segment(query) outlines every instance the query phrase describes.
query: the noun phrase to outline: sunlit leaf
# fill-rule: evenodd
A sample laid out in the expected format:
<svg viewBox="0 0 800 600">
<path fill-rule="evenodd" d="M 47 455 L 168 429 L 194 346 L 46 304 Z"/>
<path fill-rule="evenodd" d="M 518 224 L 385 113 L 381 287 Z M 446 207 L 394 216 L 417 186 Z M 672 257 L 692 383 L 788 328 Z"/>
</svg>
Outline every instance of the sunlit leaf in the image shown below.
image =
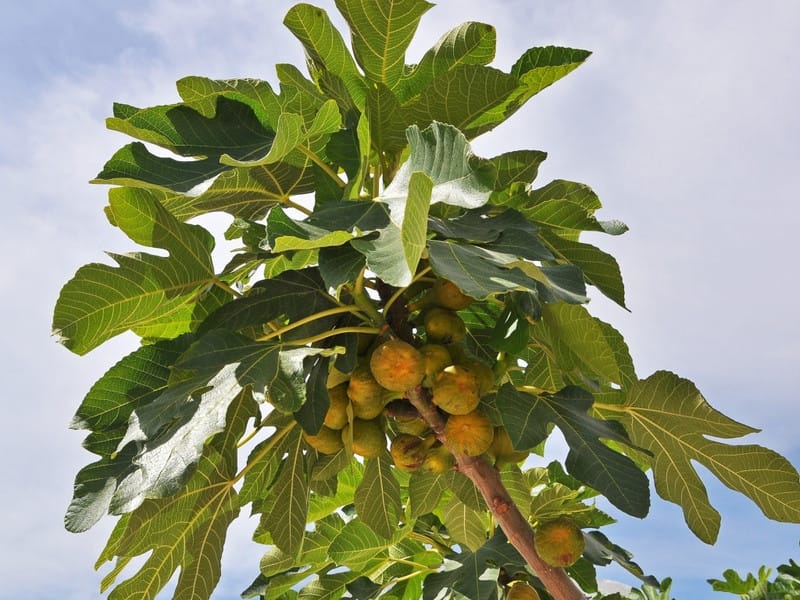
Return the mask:
<svg viewBox="0 0 800 600">
<path fill-rule="evenodd" d="M 214 246 L 213 236 L 201 227 L 182 223 L 176 219 L 145 189 L 122 188 L 110 191 L 109 219 L 139 245 L 167 250 L 169 257 L 142 253 L 112 256 L 120 266 L 114 267 L 102 264 L 90 264 L 82 267 L 61 291 L 54 313 L 53 329 L 64 345 L 77 354 L 84 354 L 110 338 L 130 329 L 149 337 L 173 337 L 192 330 L 211 310 L 222 303 L 218 295 L 206 291 L 216 278 L 210 254 Z"/>
<path fill-rule="evenodd" d="M 692 463 L 696 460 L 727 486 L 745 495 L 758 505 L 767 517 L 777 521 L 800 522 L 800 478 L 794 467 L 781 455 L 757 445 L 733 445 L 708 438 L 737 438 L 757 431 L 727 417 L 710 406 L 692 382 L 665 371 L 660 371 L 641 381 L 630 390 L 624 403 L 607 412 L 623 422 L 634 444 L 650 451 L 656 490 L 661 497 L 681 506 L 690 529 L 703 541 L 712 544 L 716 540 L 721 518 L 709 501 L 705 487 Z"/>
</svg>

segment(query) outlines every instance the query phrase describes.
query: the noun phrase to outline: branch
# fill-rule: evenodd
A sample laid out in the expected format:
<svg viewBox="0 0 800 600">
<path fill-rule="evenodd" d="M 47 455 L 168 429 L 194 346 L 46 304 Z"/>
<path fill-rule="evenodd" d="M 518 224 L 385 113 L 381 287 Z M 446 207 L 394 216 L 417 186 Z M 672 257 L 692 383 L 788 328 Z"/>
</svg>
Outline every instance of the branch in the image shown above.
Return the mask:
<svg viewBox="0 0 800 600">
<path fill-rule="evenodd" d="M 529 524 L 509 495 L 500 478 L 499 472 L 481 456 L 469 457 L 453 452 L 457 462 L 458 469 L 473 481 L 510 543 L 515 547 L 544 585 L 555 600 L 585 600 L 585 596 L 563 569 L 551 567 L 544 562 L 535 550 L 533 542 L 533 532 Z M 406 397 L 428 423 L 440 441 L 447 447 L 447 440 L 444 432 L 445 418 L 431 401 L 429 392 L 420 385 L 406 392 Z"/>
</svg>

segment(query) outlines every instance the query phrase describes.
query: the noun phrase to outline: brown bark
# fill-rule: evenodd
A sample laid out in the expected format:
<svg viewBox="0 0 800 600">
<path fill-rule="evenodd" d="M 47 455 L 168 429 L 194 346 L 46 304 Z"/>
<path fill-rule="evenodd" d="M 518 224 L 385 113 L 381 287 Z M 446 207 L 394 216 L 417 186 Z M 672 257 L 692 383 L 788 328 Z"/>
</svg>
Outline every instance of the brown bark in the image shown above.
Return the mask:
<svg viewBox="0 0 800 600">
<path fill-rule="evenodd" d="M 555 600 L 585 600 L 586 597 L 563 569 L 550 567 L 538 556 L 533 543 L 533 532 L 531 526 L 510 497 L 500 478 L 499 472 L 482 457 L 468 457 L 454 453 L 457 463 L 458 469 L 473 481 L 510 543 L 515 547 L 544 585 Z M 426 420 L 442 443 L 448 445 L 444 431 L 445 418 L 430 400 L 427 390 L 419 386 L 405 394 L 421 416 Z"/>
</svg>

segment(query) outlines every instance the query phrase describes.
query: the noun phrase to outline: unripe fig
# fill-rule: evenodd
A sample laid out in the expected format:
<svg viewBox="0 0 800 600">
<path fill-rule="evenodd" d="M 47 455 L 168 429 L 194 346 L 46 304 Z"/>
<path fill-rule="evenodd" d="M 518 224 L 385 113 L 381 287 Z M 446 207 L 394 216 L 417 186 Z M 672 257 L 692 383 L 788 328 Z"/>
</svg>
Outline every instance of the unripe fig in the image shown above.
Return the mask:
<svg viewBox="0 0 800 600">
<path fill-rule="evenodd" d="M 373 377 L 382 387 L 391 391 L 401 392 L 417 386 L 422 380 L 425 374 L 425 361 L 422 355 L 411 345 L 401 340 L 391 340 L 381 344 L 371 355 L 369 364 Z"/>
<path fill-rule="evenodd" d="M 444 430 L 448 446 L 453 452 L 469 456 L 476 456 L 485 452 L 491 444 L 494 432 L 494 428 L 489 418 L 477 410 L 463 415 L 451 415 L 446 422 Z"/>
<path fill-rule="evenodd" d="M 386 446 L 386 438 L 384 433 L 379 424 L 376 420 L 364 420 L 356 417 L 352 423 L 347 425 L 341 432 L 341 438 L 344 443 L 350 438 L 352 430 L 352 449 L 354 453 L 366 458 L 376 457 L 382 453 Z"/>
<path fill-rule="evenodd" d="M 397 416 L 395 419 L 396 429 L 401 433 L 420 436 L 429 430 L 429 425 L 421 416 Z"/>
<path fill-rule="evenodd" d="M 534 546 L 537 552 L 544 562 L 553 567 L 568 567 L 574 564 L 580 558 L 585 546 L 585 541 L 580 528 L 571 518 L 562 516 L 552 520 L 544 522 L 535 529 L 534 538 Z"/>
<path fill-rule="evenodd" d="M 437 344 L 425 344 L 418 349 L 424 359 L 425 369 L 425 377 L 422 384 L 427 387 L 431 387 L 435 377 L 438 373 L 448 366 L 453 363 L 450 353 L 445 346 Z"/>
<path fill-rule="evenodd" d="M 424 324 L 428 343 L 438 343 L 447 344 L 462 341 L 466 335 L 466 328 L 462 319 L 455 313 L 449 310 L 443 308 L 435 307 L 425 312 L 424 319 Z"/>
<path fill-rule="evenodd" d="M 340 432 L 323 426 L 317 434 L 313 435 L 303 432 L 304 438 L 309 445 L 321 454 L 332 455 L 342 449 L 344 445 Z"/>
<path fill-rule="evenodd" d="M 443 445 L 434 445 L 429 451 L 422 468 L 435 474 L 441 474 L 451 469 L 455 463 L 455 459 L 451 452 Z"/>
<path fill-rule="evenodd" d="M 449 280 L 438 278 L 434 284 L 430 292 L 430 298 L 432 303 L 441 307 L 452 310 L 461 310 L 467 307 L 473 302 L 473 298 L 466 295 L 453 283 Z"/>
<path fill-rule="evenodd" d="M 324 425 L 329 428 L 335 430 L 340 430 L 348 423 L 347 408 L 349 401 L 347 394 L 347 384 L 343 383 L 335 387 L 328 390 L 329 403 L 329 407 L 324 418 Z"/>
<path fill-rule="evenodd" d="M 521 581 L 513 582 L 506 595 L 506 600 L 540 600 L 540 596 L 536 590 L 526 582 Z"/>
<path fill-rule="evenodd" d="M 495 378 L 493 370 L 480 360 L 475 358 L 467 358 L 456 362 L 460 365 L 472 371 L 475 376 L 478 383 L 478 393 L 481 398 L 495 387 Z"/>
<path fill-rule="evenodd" d="M 512 442 L 506 429 L 500 425 L 494 428 L 494 436 L 488 452 L 495 460 L 495 466 L 502 466 L 503 464 L 518 463 L 522 462 L 528 457 L 529 453 L 525 451 L 519 451 L 514 449 Z"/>
<path fill-rule="evenodd" d="M 369 367 L 365 365 L 360 365 L 354 370 L 348 383 L 347 394 L 352 404 L 354 416 L 366 420 L 373 419 L 380 415 L 385 404 L 385 389 L 375 380 Z"/>
<path fill-rule="evenodd" d="M 480 402 L 477 379 L 472 371 L 458 365 L 451 365 L 437 375 L 432 388 L 432 402 L 451 415 L 463 415 L 474 411 Z"/>
<path fill-rule="evenodd" d="M 391 441 L 390 452 L 395 465 L 402 471 L 411 472 L 420 468 L 424 463 L 428 453 L 428 446 L 423 439 L 417 436 L 406 434 L 400 434 Z"/>
</svg>

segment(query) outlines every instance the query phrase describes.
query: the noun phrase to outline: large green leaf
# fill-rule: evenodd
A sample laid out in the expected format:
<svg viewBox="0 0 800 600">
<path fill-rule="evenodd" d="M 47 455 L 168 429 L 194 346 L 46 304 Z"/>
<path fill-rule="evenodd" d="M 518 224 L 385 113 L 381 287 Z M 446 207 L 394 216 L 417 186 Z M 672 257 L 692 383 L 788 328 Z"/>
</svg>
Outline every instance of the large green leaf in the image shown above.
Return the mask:
<svg viewBox="0 0 800 600">
<path fill-rule="evenodd" d="M 340 80 L 357 106 L 363 109 L 366 86 L 358 69 L 340 34 L 333 25 L 325 11 L 315 6 L 301 3 L 290 9 L 284 19 L 284 23 L 303 44 L 307 58 L 313 71 L 321 71 Z"/>
<path fill-rule="evenodd" d="M 545 394 L 537 395 L 521 392 L 506 384 L 498 391 L 496 403 L 501 408 L 501 418 L 516 448 L 530 448 L 544 440 L 548 434 L 547 425 L 553 423 L 561 430 L 570 449 L 566 461 L 567 470 L 571 475 L 604 494 L 612 504 L 631 515 L 644 517 L 649 509 L 649 484 L 645 475 L 631 459 L 611 449 L 600 440 L 606 440 L 625 444 L 630 442 L 618 422 L 595 419 L 589 413 L 593 401 L 591 395 L 577 387 L 566 388 L 555 394 Z"/>
<path fill-rule="evenodd" d="M 438 275 L 454 282 L 465 294 L 482 300 L 493 293 L 504 292 L 518 289 L 529 290 L 537 290 L 537 280 L 527 275 L 518 268 L 507 268 L 505 265 L 511 262 L 508 256 L 497 256 L 478 246 L 450 241 L 429 240 L 428 245 L 430 261 L 434 271 Z"/>
<path fill-rule="evenodd" d="M 493 577 L 483 577 L 485 570 L 492 568 L 496 569 L 508 565 L 513 567 L 511 572 L 525 564 L 523 559 L 498 528 L 490 540 L 474 553 L 465 551 L 452 558 L 460 565 L 456 568 L 428 575 L 424 582 L 423 600 L 434 600 L 443 589 L 451 589 L 470 600 L 495 600 L 497 596 L 497 583 Z"/>
<path fill-rule="evenodd" d="M 103 587 L 108 587 L 132 558 L 147 554 L 146 559 L 133 576 L 118 585 L 109 596 L 109 600 L 123 600 L 131 598 L 153 600 L 179 570 L 174 597 L 198 599 L 206 599 L 210 597 L 220 577 L 220 561 L 228 526 L 238 516 L 239 508 L 236 492 L 233 487 L 237 469 L 237 442 L 254 410 L 254 403 L 247 393 L 240 395 L 230 406 L 226 420 L 230 425 L 224 434 L 216 437 L 206 446 L 198 468 L 186 485 L 178 494 L 169 498 L 148 500 L 132 513 L 122 518 L 98 560 L 98 565 L 117 557 L 117 565 L 104 580 Z"/>
<path fill-rule="evenodd" d="M 441 37 L 435 45 L 427 51 L 418 64 L 414 66 L 409 73 L 404 76 L 398 87 L 402 101 L 406 101 L 412 96 L 420 92 L 435 78 L 450 70 L 463 64 L 487 65 L 494 59 L 496 46 L 496 31 L 491 25 L 475 22 L 466 22 L 456 27 Z"/>
<path fill-rule="evenodd" d="M 53 329 L 64 345 L 77 354 L 84 354 L 110 338 L 130 329 L 146 337 L 173 337 L 191 330 L 222 302 L 218 292 L 206 292 L 216 279 L 210 253 L 214 246 L 213 237 L 202 227 L 182 223 L 172 216 L 151 193 L 142 189 L 121 188 L 110 191 L 109 219 L 135 242 L 148 247 L 165 249 L 170 257 L 147 254 L 111 255 L 119 263 L 118 268 L 100 264 L 90 264 L 80 268 L 74 277 L 62 289 L 54 311 Z"/>
<path fill-rule="evenodd" d="M 468 141 L 460 131 L 451 125 L 436 122 L 423 129 L 414 124 L 406 130 L 409 147 L 409 158 L 401 167 L 392 182 L 383 192 L 381 199 L 392 207 L 407 198 L 411 177 L 414 172 L 424 172 L 434 183 L 431 198 L 431 204 L 441 202 L 465 208 L 477 208 L 487 203 L 492 190 L 482 179 L 477 169 L 482 161 L 473 155 Z"/>
<path fill-rule="evenodd" d="M 377 534 L 387 539 L 391 538 L 396 532 L 401 511 L 400 490 L 399 484 L 394 474 L 391 460 L 386 453 L 378 457 L 366 460 L 364 475 L 355 495 L 355 505 L 359 516 L 363 522 Z"/>
<path fill-rule="evenodd" d="M 422 0 L 387 0 L 380 2 L 373 2 L 369 0 L 336 0 L 336 5 L 346 20 L 352 32 L 352 43 L 355 56 L 369 81 L 383 83 L 390 88 L 394 88 L 403 74 L 405 66 L 405 53 L 416 31 L 421 16 L 434 5 Z"/>
<path fill-rule="evenodd" d="M 177 192 L 187 192 L 229 169 L 215 158 L 204 158 L 192 161 L 178 160 L 168 157 L 158 156 L 150 152 L 145 145 L 139 142 L 134 142 L 121 148 L 108 160 L 103 169 L 92 182 L 150 188 L 152 187 Z"/>
<path fill-rule="evenodd" d="M 472 139 L 487 128 L 476 128 L 471 125 L 480 116 L 503 104 L 519 88 L 519 79 L 492 67 L 472 64 L 462 64 L 444 73 L 435 79 L 420 93 L 403 105 L 403 112 L 406 122 L 415 123 L 423 128 L 435 121 L 447 123 L 461 130 L 468 139 Z"/>
<path fill-rule="evenodd" d="M 580 268 L 587 282 L 596 287 L 606 296 L 624 308 L 625 304 L 624 295 L 624 286 L 619 266 L 616 259 L 593 245 L 568 240 L 555 235 L 544 233 L 542 235 L 558 258 Z"/>
<path fill-rule="evenodd" d="M 69 531 L 86 531 L 107 513 L 118 483 L 130 468 L 133 448 L 123 456 L 112 457 L 124 435 L 129 417 L 134 410 L 155 400 L 167 386 L 171 366 L 188 347 L 191 336 L 183 336 L 175 340 L 165 341 L 142 347 L 125 357 L 107 371 L 90 389 L 75 415 L 70 426 L 76 429 L 88 429 L 92 431 L 83 444 L 86 449 L 101 456 L 101 460 L 84 467 L 76 476 L 74 494 L 65 517 L 65 525 Z"/>
<path fill-rule="evenodd" d="M 512 115 L 534 95 L 580 66 L 589 56 L 591 52 L 575 49 L 550 46 L 528 49 L 513 66 L 510 74 L 517 82 L 513 90 L 500 101 L 475 114 L 475 118 L 461 128 L 470 139 L 497 126 Z"/>
<path fill-rule="evenodd" d="M 263 515 L 261 525 L 271 533 L 274 544 L 283 552 L 291 556 L 296 556 L 302 548 L 308 513 L 308 478 L 306 470 L 306 458 L 303 451 L 305 447 L 299 428 L 295 428 L 291 435 L 286 457 L 270 493 L 272 504 L 271 510 Z"/>
<path fill-rule="evenodd" d="M 707 438 L 732 439 L 757 431 L 721 414 L 709 405 L 692 382 L 665 371 L 659 371 L 634 385 L 622 404 L 600 407 L 623 422 L 634 444 L 650 451 L 656 490 L 660 496 L 681 506 L 688 526 L 703 541 L 713 544 L 716 540 L 721 518 L 708 499 L 706 490 L 692 462 L 700 463 L 727 486 L 743 494 L 755 502 L 768 518 L 778 521 L 800 523 L 800 478 L 794 467 L 779 454 L 757 445 L 732 445 Z"/>
<path fill-rule="evenodd" d="M 218 99 L 222 96 L 249 106 L 259 121 L 268 129 L 274 130 L 277 126 L 277 120 L 282 111 L 282 100 L 273 90 L 268 82 L 256 79 L 243 79 L 213 80 L 205 77 L 193 76 L 181 78 L 177 83 L 178 93 L 187 105 L 206 118 L 212 118 L 217 114 Z"/>
<path fill-rule="evenodd" d="M 151 107 L 142 109 L 120 104 L 114 104 L 114 116 L 107 120 L 107 128 L 122 132 L 142 141 L 157 144 L 181 156 L 190 157 L 204 156 L 217 159 L 224 154 L 243 160 L 262 154 L 271 145 L 275 135 L 274 131 L 268 129 L 258 120 L 251 107 L 243 103 L 220 96 L 217 100 L 216 110 L 212 117 L 207 117 L 183 104 Z"/>
<path fill-rule="evenodd" d="M 623 339 L 611 326 L 590 315 L 585 307 L 561 303 L 543 305 L 541 327 L 535 327 L 530 330 L 533 338 L 555 353 L 559 367 L 575 381 L 590 380 L 620 385 L 634 381 L 633 363 Z"/>
<path fill-rule="evenodd" d="M 167 196 L 162 203 L 173 215 L 182 220 L 186 220 L 201 214 L 212 212 L 223 211 L 235 217 L 251 220 L 262 219 L 271 207 L 287 203 L 292 196 L 308 193 L 314 190 L 314 174 L 311 168 L 279 162 L 271 164 L 230 169 L 218 176 L 209 188 L 199 194 L 175 194 Z"/>
<path fill-rule="evenodd" d="M 454 497 L 443 507 L 442 514 L 443 521 L 448 530 L 448 534 L 458 543 L 463 544 L 473 552 L 477 551 L 486 541 L 486 528 L 482 520 L 483 515 L 474 509 L 466 505 Z"/>
</svg>

